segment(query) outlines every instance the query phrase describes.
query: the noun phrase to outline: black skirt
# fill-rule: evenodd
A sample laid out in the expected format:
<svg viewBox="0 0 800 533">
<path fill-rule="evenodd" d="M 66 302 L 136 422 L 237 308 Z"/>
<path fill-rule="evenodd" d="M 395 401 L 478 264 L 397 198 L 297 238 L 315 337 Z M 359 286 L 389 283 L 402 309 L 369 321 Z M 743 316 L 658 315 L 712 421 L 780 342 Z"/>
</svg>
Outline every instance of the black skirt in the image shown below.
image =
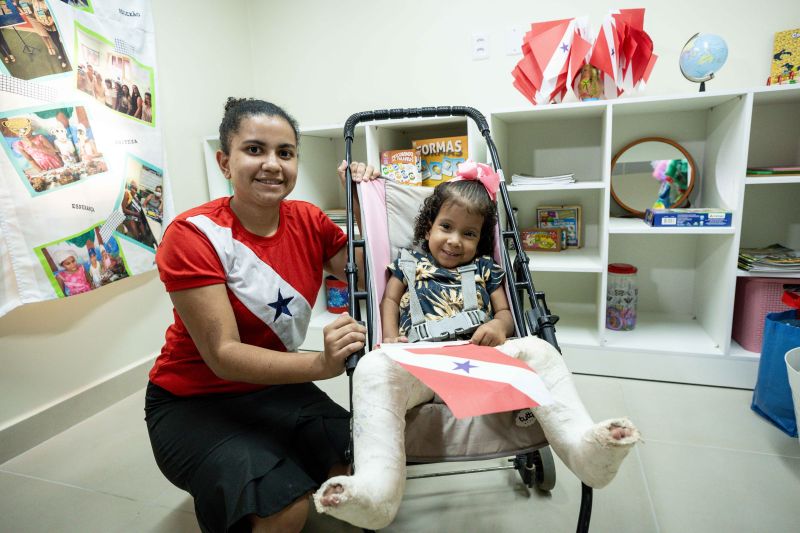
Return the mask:
<svg viewBox="0 0 800 533">
<path fill-rule="evenodd" d="M 146 391 L 145 418 L 156 462 L 167 479 L 193 496 L 197 518 L 203 532 L 250 531 L 249 515 L 268 516 L 280 511 L 305 494 L 319 487 L 327 478 L 332 466 L 345 463 L 345 452 L 349 438 L 349 414 L 312 383 L 272 386 L 253 393 L 179 397 L 150 382 Z"/>
</svg>

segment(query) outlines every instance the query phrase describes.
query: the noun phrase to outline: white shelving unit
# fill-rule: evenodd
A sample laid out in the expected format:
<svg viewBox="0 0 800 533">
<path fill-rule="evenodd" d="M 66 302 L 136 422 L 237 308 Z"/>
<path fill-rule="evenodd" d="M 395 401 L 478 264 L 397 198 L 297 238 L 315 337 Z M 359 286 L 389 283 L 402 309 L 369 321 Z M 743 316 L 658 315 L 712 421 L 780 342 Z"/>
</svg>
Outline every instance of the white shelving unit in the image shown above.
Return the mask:
<svg viewBox="0 0 800 533">
<path fill-rule="evenodd" d="M 757 247 L 777 242 L 800 249 L 800 176 L 747 177 L 747 166 L 800 166 L 800 87 L 780 86 L 739 91 L 564 104 L 486 113 L 506 177 L 516 173 L 539 175 L 573 173 L 577 183 L 561 186 L 509 187 L 512 206 L 518 207 L 520 228 L 533 226 L 537 205 L 582 205 L 584 248 L 556 253 L 528 252 L 535 289 L 545 291 L 550 310 L 561 317 L 556 329 L 560 346 L 573 372 L 751 388 L 755 382 L 759 354 L 748 352 L 731 339 L 736 279 L 751 275 L 736 268 L 738 247 Z M 699 167 L 699 179 L 691 197 L 692 205 L 725 208 L 733 212 L 732 228 L 651 228 L 639 219 L 626 218 L 610 196 L 610 165 L 613 154 L 632 140 L 651 136 L 673 138 L 690 152 Z M 376 122 L 358 126 L 353 157 L 377 165 L 381 150 L 407 148 L 414 139 L 468 134 L 470 158 L 487 162 L 486 144 L 471 120 L 457 117 Z M 304 130 L 301 139 L 300 177 L 293 197 L 309 200 L 323 208 L 342 207 L 344 198 L 334 168 L 344 155 L 341 126 Z M 623 261 L 638 266 L 639 310 L 636 328 L 628 333 L 605 330 L 606 264 Z M 325 313 L 324 296 L 319 295 L 305 348 L 321 349 L 321 328 L 336 316 Z"/>
</svg>

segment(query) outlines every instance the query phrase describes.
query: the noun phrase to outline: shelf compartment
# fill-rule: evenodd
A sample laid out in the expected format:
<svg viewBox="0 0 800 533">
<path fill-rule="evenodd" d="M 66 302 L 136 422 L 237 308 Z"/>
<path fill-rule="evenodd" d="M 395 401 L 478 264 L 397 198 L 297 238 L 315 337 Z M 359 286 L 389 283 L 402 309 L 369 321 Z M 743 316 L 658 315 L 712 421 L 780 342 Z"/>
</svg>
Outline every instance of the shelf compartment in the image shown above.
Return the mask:
<svg viewBox="0 0 800 533">
<path fill-rule="evenodd" d="M 609 220 L 609 233 L 614 234 L 650 234 L 654 235 L 663 234 L 684 234 L 691 235 L 714 234 L 734 234 L 736 230 L 734 226 L 726 227 L 697 227 L 693 226 L 675 227 L 653 227 L 647 224 L 644 220 L 636 218 L 631 218 L 611 217 Z"/>
<path fill-rule="evenodd" d="M 579 251 L 584 248 L 595 249 L 599 248 L 599 237 L 601 233 L 601 225 L 604 219 L 603 210 L 605 188 L 590 188 L 589 189 L 555 190 L 537 190 L 517 191 L 509 194 L 512 207 L 517 207 L 518 229 L 523 230 L 537 227 L 536 209 L 545 206 L 578 205 L 582 206 L 582 237 L 583 247 L 574 251 Z M 573 249 L 569 249 L 564 251 L 572 253 Z M 537 259 L 541 254 L 537 253 Z"/>
<path fill-rule="evenodd" d="M 720 343 L 716 341 L 702 325 L 690 315 L 638 311 L 635 329 L 628 331 L 614 331 L 605 329 L 603 345 L 607 349 L 706 355 L 722 355 L 723 351 Z"/>
<path fill-rule="evenodd" d="M 747 164 L 748 167 L 772 167 L 777 166 L 788 167 L 800 165 L 800 90 L 782 87 L 771 90 L 754 92 Z"/>
<path fill-rule="evenodd" d="M 593 248 L 585 247 L 578 249 L 569 249 L 558 252 L 525 252 L 529 258 L 529 270 L 533 272 L 591 272 L 598 273 L 605 270 L 599 248 Z M 512 264 L 517 254 L 512 253 Z"/>
<path fill-rule="evenodd" d="M 797 203 L 800 198 L 800 180 L 796 183 L 785 183 L 746 187 L 742 212 L 741 248 L 754 248 L 761 247 L 776 243 L 795 249 L 800 249 L 800 210 Z"/>
<path fill-rule="evenodd" d="M 699 341 L 697 353 L 722 353 L 729 340 L 733 314 L 733 296 L 731 280 L 735 278 L 737 250 L 735 235 L 697 234 L 641 234 L 637 235 L 615 234 L 609 238 L 608 263 L 630 263 L 638 268 L 637 283 L 639 293 L 637 311 L 639 318 L 636 328 L 630 335 L 633 344 L 650 349 L 661 349 L 664 340 L 657 326 L 647 321 L 662 319 L 667 321 L 668 327 L 677 327 L 671 331 L 675 342 L 685 342 L 676 337 L 683 337 L 685 325 L 688 338 Z M 667 351 L 692 351 L 691 347 L 681 345 L 678 349 L 663 348 Z M 703 333 L 688 333 L 699 328 Z"/>
<path fill-rule="evenodd" d="M 547 305 L 551 313 L 560 317 L 556 327 L 557 338 L 560 345 L 596 347 L 600 345 L 599 328 L 599 317 L 601 274 L 580 272 L 534 272 L 532 278 L 535 290 L 544 292 Z M 530 309 L 529 300 L 526 295 L 523 308 Z"/>
<path fill-rule="evenodd" d="M 601 105 L 580 109 L 573 107 L 566 109 L 538 109 L 534 111 L 515 113 L 499 113 L 491 115 L 491 126 L 506 178 L 510 184 L 512 174 L 521 174 L 538 176 L 557 175 L 573 173 L 577 184 L 603 182 L 606 167 L 609 163 L 603 150 L 607 106 Z"/>
</svg>

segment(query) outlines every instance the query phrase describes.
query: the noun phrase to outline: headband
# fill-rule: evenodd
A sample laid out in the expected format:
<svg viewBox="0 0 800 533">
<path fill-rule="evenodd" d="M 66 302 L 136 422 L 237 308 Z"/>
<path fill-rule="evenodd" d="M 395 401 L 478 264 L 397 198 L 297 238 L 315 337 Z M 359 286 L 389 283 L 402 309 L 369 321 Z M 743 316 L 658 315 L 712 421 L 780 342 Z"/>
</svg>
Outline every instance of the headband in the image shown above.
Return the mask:
<svg viewBox="0 0 800 533">
<path fill-rule="evenodd" d="M 492 202 L 496 201 L 496 195 L 499 188 L 500 179 L 498 174 L 488 165 L 481 163 L 477 163 L 471 160 L 459 164 L 457 168 L 456 176 L 449 181 L 475 180 L 479 181 L 483 184 Z"/>
</svg>

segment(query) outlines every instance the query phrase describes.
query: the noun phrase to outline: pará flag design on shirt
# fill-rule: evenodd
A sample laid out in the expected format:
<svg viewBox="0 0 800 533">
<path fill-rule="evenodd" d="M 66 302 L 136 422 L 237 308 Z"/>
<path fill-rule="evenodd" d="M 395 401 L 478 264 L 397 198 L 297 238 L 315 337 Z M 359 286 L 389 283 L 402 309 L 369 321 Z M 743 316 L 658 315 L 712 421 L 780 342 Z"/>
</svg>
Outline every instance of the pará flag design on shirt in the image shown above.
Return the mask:
<svg viewBox="0 0 800 533">
<path fill-rule="evenodd" d="M 436 343 L 405 345 L 394 344 L 381 346 L 384 353 L 399 364 L 441 397 L 457 418 L 462 418 L 552 404 L 552 396 L 538 374 L 525 363 L 509 356 L 497 349 L 461 342 L 452 344 Z"/>
</svg>

